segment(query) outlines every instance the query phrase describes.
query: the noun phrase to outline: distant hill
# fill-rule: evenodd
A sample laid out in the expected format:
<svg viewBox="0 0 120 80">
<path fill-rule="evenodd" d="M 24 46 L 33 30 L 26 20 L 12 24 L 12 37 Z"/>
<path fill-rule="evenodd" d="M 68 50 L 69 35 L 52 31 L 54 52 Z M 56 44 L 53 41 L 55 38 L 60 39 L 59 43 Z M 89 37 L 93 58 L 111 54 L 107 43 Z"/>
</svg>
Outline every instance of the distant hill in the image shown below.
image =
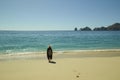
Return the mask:
<svg viewBox="0 0 120 80">
<path fill-rule="evenodd" d="M 115 23 L 111 25 L 106 27 L 102 26 L 103 27 L 97 27 L 93 29 L 93 30 L 89 27 L 80 28 L 80 31 L 120 31 L 120 23 Z M 77 28 L 73 29 L 76 31 L 77 31 Z"/>
<path fill-rule="evenodd" d="M 120 23 L 116 23 L 107 27 L 107 30 L 114 31 L 116 31 L 120 30 Z"/>
<path fill-rule="evenodd" d="M 93 29 L 93 31 L 106 31 L 107 29 L 107 27 L 103 27 L 105 26 L 101 27 L 98 27 Z"/>
<path fill-rule="evenodd" d="M 81 31 L 91 31 L 92 29 L 86 26 L 85 28 L 80 28 Z"/>
</svg>

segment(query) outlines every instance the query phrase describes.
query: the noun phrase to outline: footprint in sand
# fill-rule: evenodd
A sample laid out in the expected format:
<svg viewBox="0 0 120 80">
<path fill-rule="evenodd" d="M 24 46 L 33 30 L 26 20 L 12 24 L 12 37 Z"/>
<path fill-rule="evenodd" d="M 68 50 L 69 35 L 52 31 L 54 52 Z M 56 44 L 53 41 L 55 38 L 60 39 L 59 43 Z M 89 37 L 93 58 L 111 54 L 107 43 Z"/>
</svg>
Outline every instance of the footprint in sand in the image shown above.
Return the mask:
<svg viewBox="0 0 120 80">
<path fill-rule="evenodd" d="M 76 74 L 76 78 L 79 78 L 80 77 L 80 73 L 79 72 L 77 76 Z"/>
<path fill-rule="evenodd" d="M 79 78 L 79 75 L 77 75 L 76 78 Z"/>
<path fill-rule="evenodd" d="M 78 73 L 75 69 L 74 72 L 77 73 L 76 78 L 79 78 L 80 77 L 80 73 Z"/>
</svg>

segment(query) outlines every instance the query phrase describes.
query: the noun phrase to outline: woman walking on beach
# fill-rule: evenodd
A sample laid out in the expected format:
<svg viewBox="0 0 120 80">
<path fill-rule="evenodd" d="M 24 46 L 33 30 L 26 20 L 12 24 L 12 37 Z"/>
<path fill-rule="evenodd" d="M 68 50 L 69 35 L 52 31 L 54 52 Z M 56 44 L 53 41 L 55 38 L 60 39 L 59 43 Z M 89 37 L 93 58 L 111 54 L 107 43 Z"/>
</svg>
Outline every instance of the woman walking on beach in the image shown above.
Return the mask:
<svg viewBox="0 0 120 80">
<path fill-rule="evenodd" d="M 53 48 L 49 45 L 47 49 L 47 56 L 49 63 L 51 62 L 53 53 L 52 49 Z"/>
</svg>

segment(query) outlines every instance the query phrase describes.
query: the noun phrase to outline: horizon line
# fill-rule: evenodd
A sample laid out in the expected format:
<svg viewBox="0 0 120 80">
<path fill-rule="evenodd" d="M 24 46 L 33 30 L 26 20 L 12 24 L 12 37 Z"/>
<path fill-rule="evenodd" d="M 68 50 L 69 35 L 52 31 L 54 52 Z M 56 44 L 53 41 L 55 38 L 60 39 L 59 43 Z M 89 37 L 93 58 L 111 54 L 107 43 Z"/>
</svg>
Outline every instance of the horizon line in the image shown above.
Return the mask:
<svg viewBox="0 0 120 80">
<path fill-rule="evenodd" d="M 12 30 L 8 30 L 2 29 L 4 30 L 0 30 L 1 31 L 74 31 L 74 29 L 72 30 L 16 30 L 12 29 L 14 30 L 10 29 Z"/>
</svg>

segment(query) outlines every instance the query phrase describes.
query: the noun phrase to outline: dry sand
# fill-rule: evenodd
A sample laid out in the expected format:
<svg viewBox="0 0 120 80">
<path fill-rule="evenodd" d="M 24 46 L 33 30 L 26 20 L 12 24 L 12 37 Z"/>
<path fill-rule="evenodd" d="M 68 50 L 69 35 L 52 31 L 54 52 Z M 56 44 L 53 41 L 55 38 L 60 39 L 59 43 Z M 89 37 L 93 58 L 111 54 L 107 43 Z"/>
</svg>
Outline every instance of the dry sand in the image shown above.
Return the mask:
<svg viewBox="0 0 120 80">
<path fill-rule="evenodd" d="M 54 57 L 53 61 L 57 62 L 55 63 L 57 64 L 52 63 L 48 63 L 47 59 L 46 58 L 28 59 L 10 60 L 6 60 L 0 61 L 0 80 L 120 80 L 120 51 L 100 51 L 96 52 L 92 51 L 88 51 L 86 52 L 79 52 L 69 53 L 59 54 L 55 54 Z M 44 57 L 47 56 L 42 54 L 43 58 Z M 84 53 L 84 55 L 82 54 Z"/>
</svg>

